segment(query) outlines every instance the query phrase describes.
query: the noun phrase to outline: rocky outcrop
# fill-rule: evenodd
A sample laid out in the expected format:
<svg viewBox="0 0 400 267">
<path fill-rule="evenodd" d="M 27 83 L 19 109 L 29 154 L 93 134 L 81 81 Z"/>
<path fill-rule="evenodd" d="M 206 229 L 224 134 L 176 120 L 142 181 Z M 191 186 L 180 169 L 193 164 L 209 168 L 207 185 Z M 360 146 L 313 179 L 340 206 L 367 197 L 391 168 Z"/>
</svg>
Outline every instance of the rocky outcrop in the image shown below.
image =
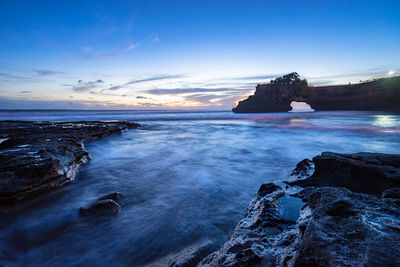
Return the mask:
<svg viewBox="0 0 400 267">
<path fill-rule="evenodd" d="M 91 215 L 92 216 L 117 216 L 119 213 L 121 209 L 120 205 L 116 202 L 115 201 L 110 199 L 105 199 L 107 200 L 101 200 L 97 201 L 89 206 L 90 207 L 84 207 L 80 208 L 79 213 L 80 215 L 85 216 Z"/>
<path fill-rule="evenodd" d="M 99 216 L 114 216 L 114 217 L 118 215 L 121 209 L 121 207 L 118 203 L 119 200 L 123 198 L 123 194 L 118 192 L 114 192 L 101 197 L 96 201 L 88 206 L 80 208 L 78 213 L 82 216 L 92 216 L 90 217 Z"/>
<path fill-rule="evenodd" d="M 88 152 L 84 148 L 84 142 L 86 142 L 130 129 L 138 127 L 138 124 L 121 121 L 97 122 L 35 122 L 13 121 L 1 121 L 0 127 L 0 204 L 3 204 L 24 199 L 65 186 L 73 181 L 79 167 L 90 159 Z"/>
<path fill-rule="evenodd" d="M 394 155 L 370 153 L 340 154 L 329 152 L 325 152 L 318 156 L 314 157 L 313 161 L 315 165 L 315 170 L 312 176 L 308 179 L 295 181 L 290 184 L 303 187 L 318 186 L 328 186 L 343 187 L 355 192 L 381 195 L 386 189 L 399 187 L 400 183 L 400 155 Z"/>
<path fill-rule="evenodd" d="M 246 215 L 238 224 L 229 239 L 222 248 L 202 260 L 199 266 L 400 266 L 400 203 L 398 197 L 400 185 L 399 173 L 400 169 L 400 155 L 390 155 L 369 153 L 341 154 L 326 152 L 314 158 L 311 164 L 308 160 L 298 165 L 291 178 L 296 180 L 283 183 L 279 186 L 274 184 L 264 184 L 249 205 Z M 315 163 L 315 172 L 311 172 Z"/>
<path fill-rule="evenodd" d="M 400 111 L 400 76 L 397 77 L 385 78 L 357 84 L 313 87 L 309 86 L 300 90 L 296 87 L 290 84 L 257 84 L 255 93 L 239 103 L 232 111 L 236 113 L 253 113 L 276 112 L 286 112 L 292 109 L 290 105 L 291 101 L 306 102 L 316 111 L 337 110 L 356 110 L 379 111 Z"/>
</svg>

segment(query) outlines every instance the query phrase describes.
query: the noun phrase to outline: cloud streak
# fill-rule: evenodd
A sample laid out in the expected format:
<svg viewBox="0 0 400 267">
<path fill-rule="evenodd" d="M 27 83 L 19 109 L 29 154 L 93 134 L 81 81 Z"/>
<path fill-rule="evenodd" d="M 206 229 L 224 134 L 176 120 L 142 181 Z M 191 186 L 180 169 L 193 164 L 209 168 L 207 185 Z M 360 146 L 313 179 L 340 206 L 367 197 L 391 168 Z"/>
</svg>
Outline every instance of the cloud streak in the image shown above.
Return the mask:
<svg viewBox="0 0 400 267">
<path fill-rule="evenodd" d="M 63 72 L 52 70 L 32 70 L 40 76 L 47 76 L 52 75 L 63 74 Z"/>
<path fill-rule="evenodd" d="M 275 78 L 281 75 L 279 74 L 270 74 L 266 75 L 262 75 L 248 76 L 243 76 L 232 78 L 230 79 L 243 80 L 262 80 Z"/>
<path fill-rule="evenodd" d="M 83 50 L 84 53 L 83 56 L 86 60 L 95 60 L 105 58 L 116 57 L 128 52 L 135 48 L 140 44 L 136 43 L 134 44 L 130 44 L 126 47 L 119 50 L 109 52 L 99 53 L 95 53 L 92 48 L 93 47 L 84 47 Z"/>
<path fill-rule="evenodd" d="M 137 42 L 136 44 L 131 44 L 123 50 L 126 52 L 129 51 L 133 49 L 138 46 Z"/>
<path fill-rule="evenodd" d="M 176 74 L 174 75 L 159 75 L 146 78 L 142 79 L 134 80 L 121 85 L 119 85 L 113 86 L 107 89 L 105 89 L 102 91 L 109 90 L 113 91 L 118 90 L 124 88 L 130 85 L 136 84 L 149 82 L 156 81 L 164 80 L 182 78 L 187 76 L 184 74 Z"/>
<path fill-rule="evenodd" d="M 17 80 L 30 79 L 27 77 L 19 76 L 11 74 L 0 72 L 0 77 L 6 78 L 9 79 L 19 79 Z"/>
<path fill-rule="evenodd" d="M 74 86 L 72 87 L 73 91 L 80 93 L 85 92 L 86 92 L 92 89 L 97 88 L 102 84 L 104 83 L 104 81 L 99 79 L 100 80 L 86 82 L 86 83 L 81 80 L 78 81 L 79 86 Z"/>
<path fill-rule="evenodd" d="M 335 79 L 348 78 L 354 78 L 368 76 L 386 76 L 387 72 L 388 72 L 388 68 L 373 68 L 369 69 L 364 70 L 366 71 L 352 72 L 354 73 L 340 74 L 322 76 L 308 77 L 308 79 L 313 80 L 320 80 L 318 79 L 325 80 Z"/>
<path fill-rule="evenodd" d="M 173 95 L 186 94 L 205 93 L 226 92 L 230 92 L 239 91 L 243 92 L 244 91 L 248 91 L 249 89 L 226 88 L 174 88 L 172 89 L 151 89 L 143 91 L 144 92 L 151 94 L 158 95 Z"/>
</svg>

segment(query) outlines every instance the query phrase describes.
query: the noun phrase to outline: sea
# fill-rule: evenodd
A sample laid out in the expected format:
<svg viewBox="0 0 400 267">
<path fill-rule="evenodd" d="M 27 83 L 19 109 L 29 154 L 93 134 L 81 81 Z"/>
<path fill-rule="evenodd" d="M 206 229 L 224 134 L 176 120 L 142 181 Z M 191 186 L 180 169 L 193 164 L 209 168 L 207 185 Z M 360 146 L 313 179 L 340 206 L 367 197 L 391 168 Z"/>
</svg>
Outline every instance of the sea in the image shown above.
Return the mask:
<svg viewBox="0 0 400 267">
<path fill-rule="evenodd" d="M 305 158 L 311 158 L 325 151 L 344 153 L 367 152 L 400 153 L 400 113 L 344 111 L 298 113 L 235 114 L 229 111 L 216 112 L 192 111 L 102 111 L 28 110 L 21 111 L 3 110 L 0 114 L 0 120 L 57 121 L 125 120 L 139 123 L 141 127 L 84 144 L 93 159 L 81 168 L 73 184 L 11 207 L 0 209 L 0 265 L 11 266 L 159 266 L 167 264 L 171 258 L 188 248 L 202 247 L 206 243 L 208 252 L 218 249 L 227 239 L 238 222 L 245 215 L 247 206 L 262 183 L 281 181 L 287 179 L 297 163 Z M 84 219 L 78 215 L 79 208 L 89 205 L 99 197 L 112 192 L 120 192 L 125 196 L 121 201 L 121 213 L 115 218 Z"/>
</svg>

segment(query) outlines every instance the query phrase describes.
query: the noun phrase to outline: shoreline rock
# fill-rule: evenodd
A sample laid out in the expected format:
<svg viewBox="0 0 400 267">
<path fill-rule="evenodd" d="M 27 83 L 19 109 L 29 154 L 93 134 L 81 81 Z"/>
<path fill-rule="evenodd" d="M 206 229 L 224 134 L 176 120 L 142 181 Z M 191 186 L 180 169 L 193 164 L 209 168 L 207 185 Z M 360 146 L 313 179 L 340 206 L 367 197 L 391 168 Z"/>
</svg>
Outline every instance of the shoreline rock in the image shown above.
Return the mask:
<svg viewBox="0 0 400 267">
<path fill-rule="evenodd" d="M 6 204 L 25 199 L 50 191 L 60 188 L 74 181 L 77 171 L 81 165 L 90 160 L 90 156 L 84 147 L 84 143 L 110 135 L 120 133 L 125 130 L 129 129 L 138 128 L 139 124 L 122 121 L 109 121 L 103 122 L 99 121 L 77 122 L 38 122 L 16 121 L 0 121 L 0 160 L 0 205 Z"/>
<path fill-rule="evenodd" d="M 121 211 L 121 207 L 118 201 L 125 197 L 124 196 L 123 194 L 119 192 L 115 192 L 100 197 L 94 202 L 88 206 L 84 207 L 81 207 L 78 212 L 79 215 L 84 217 L 91 216 L 91 217 L 102 216 L 116 217 L 119 213 Z"/>
<path fill-rule="evenodd" d="M 400 265 L 400 203 L 398 198 L 400 190 L 400 155 L 393 155 L 369 153 L 343 154 L 325 152 L 313 158 L 312 163 L 307 160 L 299 163 L 291 178 L 296 180 L 282 183 L 280 186 L 272 183 L 262 185 L 259 191 L 250 203 L 246 215 L 238 224 L 230 237 L 221 249 L 209 255 L 200 262 L 198 266 L 396 266 Z M 293 214 L 298 210 L 298 217 L 291 221 L 283 214 L 284 209 L 291 209 Z M 315 172 L 311 171 L 315 163 Z M 371 188 L 375 182 L 376 188 Z"/>
</svg>

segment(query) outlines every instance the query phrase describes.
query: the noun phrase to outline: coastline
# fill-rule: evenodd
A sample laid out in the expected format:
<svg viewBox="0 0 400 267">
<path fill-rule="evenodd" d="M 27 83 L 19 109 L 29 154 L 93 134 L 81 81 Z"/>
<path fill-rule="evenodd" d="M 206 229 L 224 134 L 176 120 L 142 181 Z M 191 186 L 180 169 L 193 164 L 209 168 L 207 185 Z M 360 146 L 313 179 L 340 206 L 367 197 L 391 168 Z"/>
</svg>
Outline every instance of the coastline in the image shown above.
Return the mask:
<svg viewBox="0 0 400 267">
<path fill-rule="evenodd" d="M 73 182 L 77 172 L 81 166 L 90 160 L 90 155 L 85 149 L 84 143 L 110 135 L 120 133 L 125 130 L 137 128 L 139 124 L 122 121 L 105 122 L 99 121 L 77 122 L 50 122 L 6 121 L 0 121 L 0 136 L 2 141 L 0 144 L 0 160 L 3 164 L 0 168 L 0 183 L 1 187 L 0 196 L 0 200 L 2 205 L 27 199 L 43 193 L 55 190 Z"/>
<path fill-rule="evenodd" d="M 246 213 L 222 248 L 203 259 L 198 266 L 357 266 L 361 265 L 372 266 L 395 266 L 400 264 L 400 249 L 396 245 L 400 240 L 400 170 L 400 155 L 372 153 L 340 154 L 325 152 L 311 160 L 305 159 L 298 164 L 286 182 L 263 184 L 256 195 L 250 203 Z M 283 209 L 291 209 L 296 216 L 288 216 Z"/>
</svg>

